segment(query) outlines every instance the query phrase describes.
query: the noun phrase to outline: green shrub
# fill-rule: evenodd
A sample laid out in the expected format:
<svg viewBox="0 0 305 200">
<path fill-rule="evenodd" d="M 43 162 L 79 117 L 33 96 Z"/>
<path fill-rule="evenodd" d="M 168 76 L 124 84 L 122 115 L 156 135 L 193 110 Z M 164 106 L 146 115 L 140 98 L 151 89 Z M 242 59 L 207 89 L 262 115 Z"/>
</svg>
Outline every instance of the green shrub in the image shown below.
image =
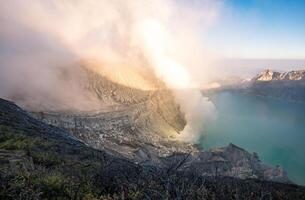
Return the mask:
<svg viewBox="0 0 305 200">
<path fill-rule="evenodd" d="M 0 128 L 0 149 L 13 150 L 26 150 L 38 148 L 42 149 L 46 149 L 53 145 L 52 144 L 52 143 L 48 141 L 41 138 L 29 137 L 28 137 L 17 132 L 12 130 L 8 127 L 1 125 Z"/>
<path fill-rule="evenodd" d="M 55 153 L 49 152 L 35 152 L 30 154 L 33 159 L 34 164 L 42 165 L 48 167 L 64 164 L 65 162 L 65 160 Z"/>
</svg>

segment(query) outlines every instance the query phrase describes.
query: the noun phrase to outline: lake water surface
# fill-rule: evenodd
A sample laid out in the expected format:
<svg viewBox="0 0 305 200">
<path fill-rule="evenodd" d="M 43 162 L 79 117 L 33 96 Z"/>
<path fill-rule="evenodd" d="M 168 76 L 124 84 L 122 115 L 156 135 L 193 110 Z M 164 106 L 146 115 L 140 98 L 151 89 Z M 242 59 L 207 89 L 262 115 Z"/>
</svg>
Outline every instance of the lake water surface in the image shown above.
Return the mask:
<svg viewBox="0 0 305 200">
<path fill-rule="evenodd" d="M 280 165 L 284 167 L 287 172 L 290 179 L 299 184 L 305 185 L 305 103 L 282 100 L 272 98 L 256 96 L 230 92 L 222 92 L 214 94 L 210 97 L 216 108 L 217 112 L 217 118 L 208 124 L 201 140 L 201 145 L 205 148 L 224 146 L 233 143 L 245 149 L 250 152 L 257 152 L 260 158 L 264 163 L 274 165 Z"/>
</svg>

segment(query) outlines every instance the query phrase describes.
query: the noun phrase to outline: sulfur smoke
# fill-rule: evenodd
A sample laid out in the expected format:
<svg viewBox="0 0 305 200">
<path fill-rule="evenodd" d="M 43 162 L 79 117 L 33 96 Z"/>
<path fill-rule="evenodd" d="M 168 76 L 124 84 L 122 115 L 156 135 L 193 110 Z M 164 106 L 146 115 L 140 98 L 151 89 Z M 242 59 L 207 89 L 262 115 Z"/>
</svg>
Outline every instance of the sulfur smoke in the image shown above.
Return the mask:
<svg viewBox="0 0 305 200">
<path fill-rule="evenodd" d="M 77 67 L 73 68 L 73 64 L 81 60 L 95 60 L 102 64 L 104 70 L 119 74 L 123 67 L 132 70 L 144 68 L 152 69 L 156 75 L 166 83 L 168 87 L 173 89 L 177 100 L 182 105 L 182 109 L 186 114 L 188 125 L 180 138 L 187 139 L 196 139 L 196 133 L 202 129 L 203 122 L 207 120 L 206 116 L 211 116 L 213 108 L 211 104 L 203 99 L 198 89 L 202 82 L 207 80 L 212 71 L 211 64 L 211 55 L 204 48 L 201 35 L 216 19 L 221 2 L 214 0 L 144 0 L 65 0 L 61 1 L 33 0 L 28 1 L 18 0 L 5 0 L 0 2 L 0 73 L 0 97 L 9 98 L 20 98 L 37 108 L 53 109 L 59 105 L 75 108 L 90 109 L 98 105 L 95 99 L 79 87 L 84 77 L 77 72 Z M 144 84 L 139 84 L 139 89 L 147 89 L 140 87 Z M 94 70 L 100 70 L 98 66 Z"/>
</svg>

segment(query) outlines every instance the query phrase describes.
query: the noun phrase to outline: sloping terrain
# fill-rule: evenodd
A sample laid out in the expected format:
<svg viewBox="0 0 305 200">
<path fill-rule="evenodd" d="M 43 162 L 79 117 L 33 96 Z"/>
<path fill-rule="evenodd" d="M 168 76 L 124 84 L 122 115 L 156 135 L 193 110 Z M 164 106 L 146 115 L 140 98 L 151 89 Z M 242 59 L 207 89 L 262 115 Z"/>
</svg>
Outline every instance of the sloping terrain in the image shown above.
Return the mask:
<svg viewBox="0 0 305 200">
<path fill-rule="evenodd" d="M 220 86 L 216 88 L 213 88 L 203 92 L 207 93 L 215 91 L 230 90 L 242 92 L 255 95 L 265 96 L 282 99 L 295 101 L 299 101 L 304 102 L 305 100 L 305 70 L 300 70 L 285 72 L 282 73 L 270 70 L 266 70 L 249 80 L 244 80 L 236 79 L 231 81 L 232 83 L 226 85 L 226 84 Z"/>
<path fill-rule="evenodd" d="M 91 94 L 96 96 L 102 105 L 100 109 L 92 111 L 78 112 L 74 110 L 53 112 L 48 111 L 34 112 L 33 116 L 45 122 L 61 128 L 65 129 L 87 144 L 98 149 L 108 148 L 122 155 L 127 158 L 142 162 L 146 162 L 157 161 L 157 156 L 166 156 L 176 152 L 186 152 L 195 151 L 191 144 L 175 141 L 172 138 L 176 136 L 184 129 L 186 122 L 178 104 L 176 103 L 172 92 L 163 85 L 161 83 L 157 85 L 158 89 L 147 91 L 128 87 L 114 82 L 100 74 L 86 68 L 81 68 L 87 76 L 86 88 Z"/>
<path fill-rule="evenodd" d="M 187 163 L 188 155 L 183 155 L 180 160 L 176 156 L 166 159 L 167 167 L 162 168 L 139 165 L 112 154 L 106 150 L 100 151 L 89 147 L 62 130 L 39 121 L 33 118 L 13 103 L 0 99 L 0 199 L 103 199 L 219 199 L 223 200 L 230 199 L 305 199 L 305 188 L 300 186 L 262 181 L 255 179 L 249 179 L 243 180 L 223 177 L 216 174 L 210 178 L 202 176 L 194 170 L 184 170 L 182 166 Z M 239 152 L 242 150 L 232 150 L 238 147 L 231 146 L 227 147 L 226 153 Z"/>
<path fill-rule="evenodd" d="M 180 159 L 186 157 L 188 158 L 181 167 L 185 171 L 195 171 L 199 174 L 205 176 L 227 176 L 241 178 L 258 178 L 264 180 L 269 180 L 283 182 L 290 182 L 286 174 L 282 168 L 266 166 L 260 162 L 257 155 L 253 155 L 233 145 L 223 148 L 216 149 L 209 151 L 200 151 L 190 143 L 176 141 L 173 137 L 183 130 L 186 122 L 175 99 L 170 90 L 167 90 L 165 86 L 159 85 L 159 89 L 146 91 L 128 87 L 115 83 L 111 81 L 99 74 L 87 69 L 84 69 L 88 77 L 87 89 L 97 96 L 103 104 L 103 109 L 94 111 L 80 112 L 72 111 L 46 112 L 48 111 L 32 113 L 34 117 L 47 123 L 66 130 L 74 137 L 82 141 L 89 146 L 101 150 L 106 150 L 114 155 L 118 155 L 134 162 L 146 165 L 161 167 L 169 167 L 168 160 L 180 163 Z"/>
<path fill-rule="evenodd" d="M 279 182 L 290 183 L 290 182 L 283 168 L 279 166 L 273 167 L 263 164 L 256 153 L 251 154 L 243 149 L 236 146 L 230 143 L 227 147 L 216 148 L 206 151 L 200 151 L 192 155 L 189 155 L 181 167 L 182 170 L 195 172 L 202 176 L 219 176 L 241 178 L 241 179 L 252 178 Z M 166 162 L 174 160 L 178 158 L 179 161 L 187 157 L 180 154 L 179 156 L 175 155 L 165 158 Z"/>
<path fill-rule="evenodd" d="M 252 83 L 249 88 L 249 92 L 259 95 L 281 98 L 289 100 L 301 101 L 305 101 L 305 70 L 292 71 L 283 73 L 275 72 L 270 70 L 266 70 L 260 74 L 256 77 L 252 79 Z"/>
</svg>

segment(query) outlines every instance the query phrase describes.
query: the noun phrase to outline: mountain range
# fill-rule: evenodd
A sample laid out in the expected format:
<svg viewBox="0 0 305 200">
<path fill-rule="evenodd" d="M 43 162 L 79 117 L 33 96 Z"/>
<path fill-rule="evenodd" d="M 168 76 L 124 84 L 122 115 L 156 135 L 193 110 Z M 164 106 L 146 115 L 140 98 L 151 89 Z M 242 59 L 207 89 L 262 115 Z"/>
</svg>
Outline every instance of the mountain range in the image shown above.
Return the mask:
<svg viewBox="0 0 305 200">
<path fill-rule="evenodd" d="M 247 80 L 235 77 L 222 79 L 218 80 L 213 84 L 218 86 L 212 88 L 208 91 L 232 90 L 243 92 L 250 94 L 264 96 L 288 100 L 298 101 L 305 102 L 305 70 L 298 70 L 280 73 L 281 72 L 274 71 L 267 69 L 252 78 Z"/>
</svg>

